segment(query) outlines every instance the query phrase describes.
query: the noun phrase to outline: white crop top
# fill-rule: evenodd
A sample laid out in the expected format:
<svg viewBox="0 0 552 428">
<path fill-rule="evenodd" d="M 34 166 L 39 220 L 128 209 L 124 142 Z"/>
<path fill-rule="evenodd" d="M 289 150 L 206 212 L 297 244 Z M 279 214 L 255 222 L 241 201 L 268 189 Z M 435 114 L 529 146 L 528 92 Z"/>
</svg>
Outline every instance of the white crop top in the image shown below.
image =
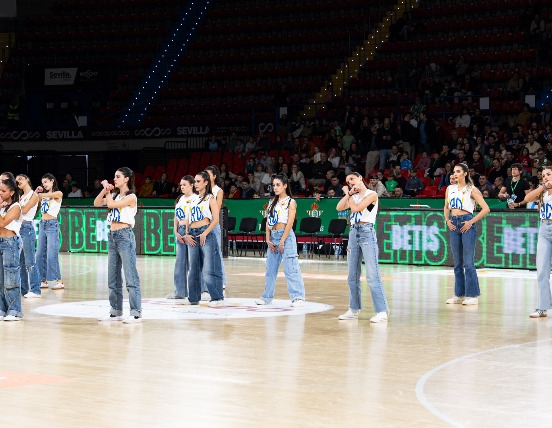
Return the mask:
<svg viewBox="0 0 552 428">
<path fill-rule="evenodd" d="M 198 222 L 206 218 L 212 221 L 213 219 L 209 204 L 212 197 L 212 195 L 208 195 L 201 201 L 202 197 L 195 195 L 190 204 L 190 223 Z"/>
<path fill-rule="evenodd" d="M 379 200 L 377 198 L 376 201 L 373 205 L 374 205 L 370 211 L 369 209 L 370 205 L 361 211 L 355 213 L 351 212 L 350 217 L 350 224 L 353 225 L 360 222 L 374 224 L 376 220 L 376 216 L 378 211 Z M 357 205 L 363 199 L 371 194 L 377 194 L 373 191 L 368 188 L 362 196 L 358 193 L 352 195 L 351 197 Z"/>
<path fill-rule="evenodd" d="M 135 222 L 135 216 L 137 212 L 137 198 L 135 194 L 133 194 L 122 196 L 118 194 L 114 201 L 119 201 L 125 198 L 134 198 L 136 201 L 134 207 L 126 206 L 122 208 L 112 208 L 109 212 L 107 217 L 107 221 L 110 225 L 113 222 L 118 222 L 127 224 L 134 228 Z"/>
<path fill-rule="evenodd" d="M 190 211 L 190 207 L 192 199 L 197 195 L 193 194 L 189 197 L 185 197 L 187 196 L 182 195 L 178 201 L 175 207 L 175 216 L 178 221 L 182 221 L 187 219 Z"/>
<path fill-rule="evenodd" d="M 24 214 L 22 214 L 22 221 L 32 221 L 34 218 L 36 214 L 38 207 L 38 202 L 31 208 L 30 208 L 28 212 Z M 26 194 L 21 197 L 20 202 L 21 207 L 25 207 L 30 200 L 34 193 L 32 190 Z"/>
<path fill-rule="evenodd" d="M 222 190 L 218 185 L 214 185 L 216 186 L 212 187 L 212 193 L 215 198 L 215 200 L 217 196 L 219 191 L 223 191 Z"/>
<path fill-rule="evenodd" d="M 471 195 L 474 186 L 466 186 L 459 190 L 457 184 L 448 186 L 448 204 L 450 209 L 457 209 L 469 212 L 469 213 L 473 214 L 475 206 L 475 202 Z"/>
<path fill-rule="evenodd" d="M 551 220 L 552 218 L 552 195 L 550 195 L 545 189 L 545 193 L 543 195 L 542 203 L 540 209 L 540 218 L 543 220 Z"/>
<path fill-rule="evenodd" d="M 289 197 L 283 199 L 279 199 L 275 206 L 273 210 L 273 215 L 270 215 L 270 209 L 267 216 L 267 228 L 272 229 L 277 223 L 287 224 L 289 217 L 289 207 L 293 198 Z"/>
<path fill-rule="evenodd" d="M 21 219 L 21 215 L 3 227 L 6 229 L 12 231 L 18 236 L 19 236 L 22 222 Z M 16 203 L 12 204 L 8 210 L 9 211 L 13 209 L 15 209 L 20 210 L 21 208 L 20 204 L 16 202 Z M 6 213 L 5 208 L 6 207 L 4 207 L 0 209 L 0 214 L 3 218 Z"/>
<path fill-rule="evenodd" d="M 46 214 L 46 213 L 54 217 L 56 217 L 58 214 L 60 210 L 61 206 L 61 199 L 58 203 L 54 198 L 42 198 L 41 205 L 41 212 L 42 214 Z"/>
</svg>

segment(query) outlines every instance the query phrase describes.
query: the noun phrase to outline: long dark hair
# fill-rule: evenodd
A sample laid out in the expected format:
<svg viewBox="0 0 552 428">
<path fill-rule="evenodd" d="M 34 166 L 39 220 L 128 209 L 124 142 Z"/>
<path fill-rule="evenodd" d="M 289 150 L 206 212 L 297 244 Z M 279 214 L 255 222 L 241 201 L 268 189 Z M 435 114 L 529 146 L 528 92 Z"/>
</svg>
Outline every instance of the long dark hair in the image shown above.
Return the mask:
<svg viewBox="0 0 552 428">
<path fill-rule="evenodd" d="M 204 170 L 196 174 L 202 177 L 204 181 L 207 181 L 206 190 L 205 188 L 205 193 L 201 198 L 199 202 L 199 203 L 203 202 L 206 198 L 208 196 L 212 196 L 212 191 L 211 180 L 210 176 L 207 171 Z"/>
<path fill-rule="evenodd" d="M 121 172 L 125 178 L 129 178 L 128 182 L 127 183 L 128 189 L 129 189 L 124 196 L 130 195 L 136 193 L 135 184 L 134 182 L 135 178 L 134 173 L 130 168 L 126 167 L 122 167 L 116 170 L 120 172 Z M 116 198 L 119 194 L 121 189 L 115 188 L 113 193 L 112 194 L 113 198 Z"/>
<path fill-rule="evenodd" d="M 182 177 L 180 181 L 185 180 L 183 181 L 188 181 L 192 187 L 192 188 L 195 193 L 194 184 L 194 177 L 193 177 L 190 175 L 186 175 Z M 177 205 L 179 201 L 184 195 L 183 193 L 180 193 L 176 200 L 175 201 L 175 206 Z"/>
<path fill-rule="evenodd" d="M 283 185 L 287 186 L 285 189 L 287 195 L 291 198 L 293 197 L 291 189 L 291 187 L 289 184 L 289 180 L 287 176 L 283 174 L 277 174 L 272 176 L 271 184 L 273 181 L 277 179 L 281 181 Z M 269 211 L 271 218 L 274 214 L 274 209 L 279 200 L 279 196 L 275 195 L 270 204 Z"/>
<path fill-rule="evenodd" d="M 459 166 L 463 171 L 467 173 L 465 179 L 467 187 L 468 186 L 474 187 L 474 184 L 469 174 L 469 168 L 467 164 L 463 163 L 458 163 L 458 164 L 454 166 Z"/>
<path fill-rule="evenodd" d="M 15 203 L 19 202 L 21 194 L 21 191 L 17 185 L 17 181 L 13 177 L 2 180 L 2 184 L 3 184 L 8 187 L 9 190 L 13 190 L 14 192 L 11 203 L 5 207 L 5 212 L 7 213 L 11 206 Z"/>
<path fill-rule="evenodd" d="M 205 171 L 211 171 L 211 172 L 215 178 L 215 180 L 214 181 L 216 186 L 222 187 L 222 181 L 220 177 L 220 172 L 218 168 L 214 165 L 211 165 L 207 167 L 206 166 Z"/>
<path fill-rule="evenodd" d="M 32 184 L 30 178 L 25 174 L 20 173 L 19 175 L 18 173 L 16 177 L 22 177 L 27 180 L 30 187 L 32 188 Z"/>
<path fill-rule="evenodd" d="M 52 187 L 52 191 L 59 191 L 58 184 L 56 178 L 53 174 L 49 173 L 47 173 L 42 176 L 42 179 L 46 179 L 54 181 L 53 182 Z"/>
</svg>

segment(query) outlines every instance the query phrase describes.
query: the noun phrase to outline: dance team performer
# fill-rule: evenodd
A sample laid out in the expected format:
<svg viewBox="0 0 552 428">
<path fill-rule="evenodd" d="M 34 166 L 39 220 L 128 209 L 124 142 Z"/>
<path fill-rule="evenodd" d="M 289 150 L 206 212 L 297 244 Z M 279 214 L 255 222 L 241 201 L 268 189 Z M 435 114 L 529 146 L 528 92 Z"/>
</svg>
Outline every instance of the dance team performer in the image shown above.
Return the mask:
<svg viewBox="0 0 552 428">
<path fill-rule="evenodd" d="M 40 199 L 40 207 L 42 216 L 39 227 L 38 245 L 36 255 L 36 260 L 41 280 L 40 288 L 48 288 L 51 281 L 56 281 L 50 289 L 55 290 L 64 289 L 64 284 L 61 277 L 59 261 L 60 235 L 60 229 L 59 222 L 57 217 L 60 210 L 63 197 L 63 193 L 59 190 L 57 181 L 54 175 L 50 173 L 46 173 L 42 178 L 42 185 L 37 187 L 35 191 Z"/>
<path fill-rule="evenodd" d="M 267 216 L 266 241 L 268 248 L 266 260 L 265 288 L 261 298 L 255 301 L 257 305 L 263 305 L 270 304 L 274 297 L 275 285 L 279 267 L 282 261 L 289 295 L 292 307 L 304 307 L 305 295 L 305 289 L 298 258 L 296 237 L 293 230 L 293 224 L 296 216 L 297 204 L 293 198 L 288 179 L 285 174 L 277 174 L 272 179 L 273 191 L 275 195 L 271 201 Z"/>
<path fill-rule="evenodd" d="M 542 169 L 542 175 L 543 183 L 529 193 L 522 199 L 518 202 L 510 202 L 512 209 L 530 202 L 539 201 L 540 224 L 537 245 L 536 260 L 538 291 L 538 296 L 536 308 L 534 312 L 530 313 L 529 318 L 542 318 L 547 316 L 547 312 L 552 306 L 552 300 L 550 284 L 550 274 L 552 255 L 552 166 L 544 166 Z"/>
<path fill-rule="evenodd" d="M 179 184 L 181 193 L 178 197 L 175 202 L 174 233 L 175 237 L 176 253 L 174 272 L 174 291 L 165 297 L 168 299 L 179 299 L 188 300 L 188 283 L 187 279 L 189 262 L 188 261 L 188 248 L 185 241 L 186 229 L 186 222 L 190 214 L 190 207 L 192 198 L 197 196 L 194 192 L 194 177 L 187 175 L 181 179 Z"/>
<path fill-rule="evenodd" d="M 20 232 L 22 243 L 22 248 L 20 260 L 21 268 L 20 272 L 21 276 L 21 294 L 26 298 L 42 298 L 40 286 L 40 277 L 38 267 L 36 264 L 36 256 L 35 252 L 36 242 L 36 234 L 33 222 L 35 216 L 38 208 L 39 198 L 37 194 L 33 191 L 29 177 L 24 174 L 17 174 L 16 181 L 22 193 L 20 200 L 22 212 L 22 222 Z"/>
<path fill-rule="evenodd" d="M 481 193 L 475 186 L 469 175 L 468 165 L 459 162 L 454 168 L 454 175 L 456 183 L 447 187 L 445 199 L 444 216 L 447 225 L 450 230 L 450 243 L 454 261 L 455 288 L 454 296 L 446 300 L 446 304 L 477 305 L 480 289 L 474 261 L 476 238 L 476 223 L 488 214 L 490 210 Z M 475 203 L 479 204 L 481 211 L 474 217 Z"/>
<path fill-rule="evenodd" d="M 103 189 L 94 200 L 94 207 L 107 206 L 109 210 L 107 220 L 110 225 L 110 230 L 108 240 L 108 276 L 109 300 L 111 308 L 108 316 L 99 318 L 99 321 L 121 321 L 125 323 L 140 323 L 142 318 L 140 281 L 136 265 L 136 242 L 133 229 L 137 212 L 137 199 L 134 182 L 134 173 L 129 167 L 121 167 L 115 173 L 112 186 L 106 179 L 102 181 Z M 122 273 L 123 269 L 125 274 L 126 286 L 129 294 L 130 316 L 123 319 L 123 300 Z"/>
<path fill-rule="evenodd" d="M 359 313 L 362 308 L 362 293 L 360 281 L 363 256 L 365 261 L 366 273 L 366 278 L 370 288 L 375 314 L 370 320 L 373 324 L 388 321 L 388 306 L 379 267 L 377 239 L 374 227 L 378 210 L 378 198 L 377 193 L 367 188 L 361 175 L 356 172 L 350 172 L 346 177 L 347 186 L 343 186 L 344 197 L 338 203 L 336 209 L 341 212 L 350 208 L 350 225 L 347 262 L 348 266 L 349 304 L 349 310 L 337 318 L 341 320 L 349 320 L 358 319 Z"/>
<path fill-rule="evenodd" d="M 20 195 L 20 191 L 14 178 L 3 175 L 0 182 L 0 197 L 1 201 L 0 214 L 0 320 L 7 321 L 20 321 L 23 316 L 21 302 L 20 254 L 22 245 L 19 234 L 21 225 L 21 207 L 19 203 Z"/>
<path fill-rule="evenodd" d="M 189 272 L 188 276 L 189 300 L 190 304 L 197 305 L 201 298 L 201 284 L 203 279 L 210 296 L 209 307 L 224 307 L 223 282 L 220 249 L 215 236 L 212 232 L 219 221 L 219 207 L 212 193 L 211 178 L 205 170 L 195 175 L 194 186 L 198 195 L 192 199 L 190 206 L 190 215 L 186 222 L 186 231 L 185 240 L 188 246 Z"/>
</svg>

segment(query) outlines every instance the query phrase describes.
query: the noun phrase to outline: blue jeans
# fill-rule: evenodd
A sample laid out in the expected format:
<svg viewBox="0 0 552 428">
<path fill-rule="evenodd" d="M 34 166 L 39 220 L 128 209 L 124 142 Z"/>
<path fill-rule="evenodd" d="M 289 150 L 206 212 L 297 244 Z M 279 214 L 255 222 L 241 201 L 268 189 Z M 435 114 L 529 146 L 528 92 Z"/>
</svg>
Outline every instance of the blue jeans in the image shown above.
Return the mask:
<svg viewBox="0 0 552 428">
<path fill-rule="evenodd" d="M 188 233 L 196 240 L 197 246 L 188 246 L 188 258 L 189 264 L 188 277 L 189 299 L 190 303 L 195 303 L 199 302 L 201 295 L 201 280 L 203 279 L 209 293 L 212 301 L 223 300 L 222 266 L 221 265 L 220 250 L 213 233 L 209 233 L 206 238 L 205 245 L 200 245 L 198 236 L 206 230 L 208 226 L 204 226 L 197 228 L 191 228 Z"/>
<path fill-rule="evenodd" d="M 476 240 L 476 223 L 465 233 L 461 233 L 460 230 L 465 222 L 473 218 L 473 214 L 466 214 L 464 215 L 450 217 L 457 230 L 450 231 L 450 242 L 454 263 L 455 285 L 455 296 L 476 297 L 480 295 L 480 289 L 474 261 L 474 257 Z"/>
<path fill-rule="evenodd" d="M 305 294 L 304 284 L 298 260 L 297 246 L 296 237 L 292 229 L 284 243 L 284 251 L 283 255 L 279 250 L 277 254 L 267 249 L 265 285 L 265 290 L 261 298 L 267 302 L 271 302 L 274 297 L 275 285 L 279 267 L 283 259 L 284 270 L 289 296 L 292 301 L 298 299 L 305 300 Z M 272 230 L 270 234 L 270 240 L 278 248 L 285 229 Z"/>
<path fill-rule="evenodd" d="M 537 276 L 539 291 L 537 305 L 536 309 L 544 310 L 548 310 L 552 308 L 552 300 L 550 284 L 550 274 L 552 254 L 552 222 L 548 221 L 541 221 L 538 238 L 536 260 Z"/>
<path fill-rule="evenodd" d="M 60 244 L 60 236 L 59 238 L 60 229 L 59 224 L 57 219 L 52 219 L 48 220 L 41 220 L 39 228 L 38 244 L 36 256 L 36 263 L 38 267 L 40 279 L 48 281 L 60 280 L 61 276 L 58 256 Z"/>
<path fill-rule="evenodd" d="M 21 285 L 21 294 L 24 295 L 30 291 L 37 294 L 41 294 L 40 285 L 40 275 L 35 260 L 36 233 L 32 221 L 24 221 L 21 226 L 20 233 L 22 244 L 22 249 L 20 259 L 21 271 L 20 269 Z"/>
<path fill-rule="evenodd" d="M 110 231 L 108 239 L 108 275 L 109 301 L 111 306 L 110 315 L 119 316 L 123 315 L 123 299 L 122 276 L 122 270 L 124 270 L 127 290 L 129 294 L 130 316 L 136 316 L 141 317 L 141 294 L 140 281 L 136 265 L 136 243 L 134 234 L 132 228 L 128 227 L 114 231 Z"/>
<path fill-rule="evenodd" d="M 391 156 L 391 150 L 389 149 L 380 149 L 379 152 L 380 170 L 385 170 L 387 161 Z"/>
<path fill-rule="evenodd" d="M 179 298 L 184 298 L 188 297 L 188 287 L 187 283 L 188 265 L 188 248 L 186 244 L 183 244 L 176 240 L 176 257 L 174 271 L 174 276 L 175 296 Z M 180 235 L 185 235 L 186 231 L 186 227 L 183 225 L 179 225 L 177 230 Z"/>
<path fill-rule="evenodd" d="M 12 237 L 0 237 L 0 316 L 10 315 L 19 317 L 23 316 L 21 304 L 20 273 L 20 254 L 22 245 L 20 236 L 14 236 Z"/>
<path fill-rule="evenodd" d="M 350 293 L 350 301 L 349 305 L 351 310 L 358 310 L 362 308 L 362 303 L 360 279 L 362 271 L 362 259 L 364 256 L 366 272 L 366 278 L 370 289 L 374 307 L 376 313 L 388 311 L 388 307 L 384 288 L 380 273 L 378 261 L 378 248 L 376 235 L 372 224 L 355 224 L 350 227 L 347 259 L 348 265 L 348 282 Z"/>
<path fill-rule="evenodd" d="M 220 223 L 217 223 L 212 232 L 214 235 L 218 244 L 222 268 L 223 284 L 224 285 L 226 285 L 226 278 L 223 259 L 222 246 L 221 237 L 222 233 L 221 230 Z"/>
</svg>

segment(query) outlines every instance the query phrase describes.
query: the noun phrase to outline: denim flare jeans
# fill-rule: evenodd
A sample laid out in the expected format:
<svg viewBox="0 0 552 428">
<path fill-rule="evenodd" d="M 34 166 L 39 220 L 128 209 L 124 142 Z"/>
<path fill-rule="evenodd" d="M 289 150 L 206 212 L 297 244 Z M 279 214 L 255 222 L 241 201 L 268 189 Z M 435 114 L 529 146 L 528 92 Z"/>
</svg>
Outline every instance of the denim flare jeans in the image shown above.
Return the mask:
<svg viewBox="0 0 552 428">
<path fill-rule="evenodd" d="M 140 281 L 136 265 L 136 243 L 134 234 L 132 228 L 127 227 L 118 230 L 109 232 L 108 243 L 108 275 L 109 301 L 111 306 L 110 315 L 117 316 L 123 316 L 123 289 L 122 272 L 124 269 L 127 290 L 129 294 L 130 316 L 136 316 L 141 317 L 141 292 Z"/>
<path fill-rule="evenodd" d="M 0 237 L 0 316 L 13 315 L 11 316 L 21 317 L 23 316 L 21 303 L 20 255 L 22 245 L 20 236 L 13 236 L 11 237 Z"/>
<path fill-rule="evenodd" d="M 539 291 L 537 305 L 536 309 L 541 310 L 550 310 L 552 307 L 552 300 L 550 284 L 550 274 L 552 254 L 552 221 L 541 221 L 538 238 L 536 260 L 537 276 Z"/>
<path fill-rule="evenodd" d="M 178 298 L 188 298 L 188 286 L 187 282 L 188 268 L 188 246 L 175 239 L 176 251 L 176 255 L 174 271 L 174 276 L 175 296 Z M 180 235 L 185 235 L 186 231 L 186 227 L 183 225 L 179 225 L 177 230 Z"/>
<path fill-rule="evenodd" d="M 189 299 L 190 303 L 196 303 L 200 301 L 201 293 L 201 281 L 203 280 L 211 297 L 211 301 L 223 300 L 223 279 L 220 252 L 219 246 L 213 233 L 209 233 L 206 238 L 205 245 L 201 246 L 198 236 L 209 227 L 206 225 L 198 228 L 191 228 L 188 233 L 196 240 L 197 246 L 188 246 L 188 258 L 189 264 L 188 277 Z"/>
<path fill-rule="evenodd" d="M 450 217 L 457 230 L 450 231 L 450 242 L 454 263 L 455 287 L 455 296 L 476 297 L 480 296 L 480 289 L 474 261 L 476 238 L 476 224 L 473 224 L 471 228 L 464 234 L 459 231 L 463 227 L 463 223 L 473 218 L 473 214 L 467 214 L 463 215 Z"/>
<path fill-rule="evenodd" d="M 30 291 L 36 294 L 41 294 L 40 285 L 40 277 L 35 255 L 36 235 L 32 221 L 24 221 L 21 225 L 20 234 L 22 242 L 22 249 L 20 259 L 21 271 L 20 269 L 21 283 L 21 292 L 23 296 Z"/>
<path fill-rule="evenodd" d="M 266 265 L 265 288 L 262 299 L 269 303 L 274 299 L 275 285 L 279 267 L 283 259 L 284 270 L 289 296 L 292 301 L 298 299 L 305 300 L 305 291 L 304 284 L 298 260 L 297 246 L 296 237 L 292 229 L 284 243 L 284 251 L 283 255 L 279 250 L 277 254 L 267 249 Z M 270 241 L 275 244 L 278 250 L 285 228 L 277 230 L 270 231 Z"/>
<path fill-rule="evenodd" d="M 38 267 L 40 279 L 48 281 L 61 280 L 60 266 L 58 257 L 60 244 L 60 229 L 58 219 L 40 220 L 38 242 L 36 257 L 36 263 Z"/>
<path fill-rule="evenodd" d="M 361 286 L 360 281 L 363 256 L 365 261 L 366 277 L 371 292 L 375 313 L 386 312 L 388 308 L 385 292 L 379 269 L 377 238 L 372 224 L 355 224 L 350 227 L 347 259 L 348 265 L 348 282 L 350 293 L 350 301 L 349 305 L 351 310 L 358 310 L 362 308 Z"/>
</svg>

